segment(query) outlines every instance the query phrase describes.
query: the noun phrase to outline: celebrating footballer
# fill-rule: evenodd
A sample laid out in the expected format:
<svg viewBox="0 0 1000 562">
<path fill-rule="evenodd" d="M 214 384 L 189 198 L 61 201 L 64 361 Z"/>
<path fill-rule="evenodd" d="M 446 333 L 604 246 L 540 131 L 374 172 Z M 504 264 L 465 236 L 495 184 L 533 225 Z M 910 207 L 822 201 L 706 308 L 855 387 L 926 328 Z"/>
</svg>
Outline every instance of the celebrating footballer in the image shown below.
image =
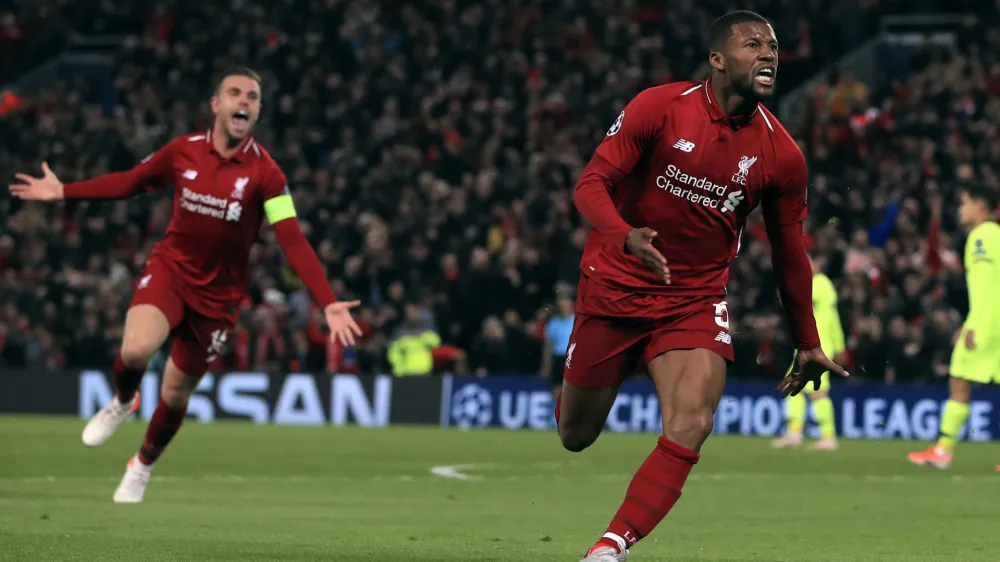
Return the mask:
<svg viewBox="0 0 1000 562">
<path fill-rule="evenodd" d="M 170 336 L 173 342 L 163 377 L 160 399 L 138 453 L 129 460 L 124 477 L 112 497 L 116 503 L 142 502 L 153 466 L 181 426 L 190 396 L 208 367 L 224 349 L 229 334 L 237 319 L 239 306 L 247 295 L 249 254 L 265 218 L 269 222 L 288 261 L 325 314 L 331 337 L 350 344 L 361 331 L 349 312 L 359 302 L 337 302 L 325 276 L 325 270 L 301 230 L 285 176 L 265 149 L 251 135 L 260 114 L 262 100 L 261 77 L 249 68 L 235 68 L 223 74 L 210 101 L 215 120 L 210 130 L 176 138 L 130 170 L 64 185 L 46 164 L 41 178 L 18 174 L 19 183 L 10 186 L 11 194 L 23 200 L 53 201 L 65 199 L 104 200 L 121 199 L 173 185 L 173 214 L 164 238 L 157 244 L 139 278 L 125 322 L 123 341 L 113 367 L 116 396 L 86 424 L 81 438 L 87 446 L 101 446 L 139 405 L 138 385 L 150 359 Z"/>
<path fill-rule="evenodd" d="M 794 140 L 761 102 L 774 95 L 778 65 L 778 43 L 768 20 L 750 11 L 736 11 L 719 18 L 710 29 L 709 61 L 712 71 L 707 81 L 674 83 L 647 89 L 630 101 L 609 130 L 580 177 L 574 195 L 576 206 L 593 227 L 582 258 L 575 319 L 556 411 L 559 436 L 566 450 L 583 451 L 597 440 L 623 380 L 644 363 L 656 387 L 662 410 L 663 434 L 634 477 L 607 530 L 581 562 L 624 562 L 632 545 L 650 534 L 680 498 L 682 489 L 713 426 L 713 415 L 723 394 L 727 364 L 734 359 L 726 294 L 730 263 L 738 252 L 747 215 L 761 205 L 781 297 L 798 351 L 794 367 L 778 388 L 782 395 L 798 394 L 808 382 L 818 386 L 823 372 L 847 373 L 822 353 L 812 306 L 812 271 L 803 240 L 808 175 L 805 158 Z"/>
</svg>

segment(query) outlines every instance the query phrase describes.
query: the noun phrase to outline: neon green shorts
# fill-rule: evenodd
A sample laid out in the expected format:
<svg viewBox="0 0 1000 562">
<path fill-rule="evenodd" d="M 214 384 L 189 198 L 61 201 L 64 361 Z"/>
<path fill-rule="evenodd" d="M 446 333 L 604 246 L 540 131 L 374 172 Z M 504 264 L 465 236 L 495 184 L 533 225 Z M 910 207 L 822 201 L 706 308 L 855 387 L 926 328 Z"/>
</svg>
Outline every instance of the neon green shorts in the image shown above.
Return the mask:
<svg viewBox="0 0 1000 562">
<path fill-rule="evenodd" d="M 996 345 L 977 344 L 976 349 L 970 350 L 964 346 L 964 333 L 960 336 L 951 356 L 950 369 L 950 376 L 981 384 L 1000 383 L 1000 348 Z"/>
</svg>

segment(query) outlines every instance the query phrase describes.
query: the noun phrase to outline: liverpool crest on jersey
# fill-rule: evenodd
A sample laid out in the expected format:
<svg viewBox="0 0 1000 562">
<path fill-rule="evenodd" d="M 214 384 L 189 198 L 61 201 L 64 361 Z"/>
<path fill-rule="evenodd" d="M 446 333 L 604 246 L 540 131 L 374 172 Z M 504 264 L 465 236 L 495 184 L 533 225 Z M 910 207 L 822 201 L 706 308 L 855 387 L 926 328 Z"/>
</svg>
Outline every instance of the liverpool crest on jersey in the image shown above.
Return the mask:
<svg viewBox="0 0 1000 562">
<path fill-rule="evenodd" d="M 234 190 L 230 196 L 232 199 L 241 200 L 244 198 L 245 193 L 245 189 L 249 181 L 250 177 L 241 177 L 236 180 Z"/>
<path fill-rule="evenodd" d="M 742 185 L 746 185 L 746 180 L 750 169 L 757 160 L 757 156 L 750 157 L 745 155 L 743 155 L 738 163 L 738 171 L 732 176 L 731 181 Z"/>
</svg>

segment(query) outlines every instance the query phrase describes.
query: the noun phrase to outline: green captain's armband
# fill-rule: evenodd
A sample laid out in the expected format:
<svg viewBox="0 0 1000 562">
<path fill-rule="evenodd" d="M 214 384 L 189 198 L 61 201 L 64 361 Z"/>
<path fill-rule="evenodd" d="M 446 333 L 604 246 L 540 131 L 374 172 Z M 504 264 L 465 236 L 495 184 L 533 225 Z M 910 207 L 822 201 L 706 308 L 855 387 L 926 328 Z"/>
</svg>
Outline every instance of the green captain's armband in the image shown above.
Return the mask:
<svg viewBox="0 0 1000 562">
<path fill-rule="evenodd" d="M 267 200 L 264 204 L 264 211 L 269 223 L 273 225 L 283 220 L 296 217 L 296 212 L 293 200 L 287 189 L 285 194 Z"/>
</svg>

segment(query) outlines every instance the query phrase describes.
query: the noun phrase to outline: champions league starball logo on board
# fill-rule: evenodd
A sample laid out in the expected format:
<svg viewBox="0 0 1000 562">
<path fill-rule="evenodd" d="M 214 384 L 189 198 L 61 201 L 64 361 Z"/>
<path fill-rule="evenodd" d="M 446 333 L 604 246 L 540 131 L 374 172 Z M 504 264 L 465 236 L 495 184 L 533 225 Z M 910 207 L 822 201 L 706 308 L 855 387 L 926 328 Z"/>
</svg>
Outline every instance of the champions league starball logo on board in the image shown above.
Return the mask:
<svg viewBox="0 0 1000 562">
<path fill-rule="evenodd" d="M 454 393 L 452 399 L 451 416 L 455 425 L 464 429 L 475 427 L 484 427 L 489 425 L 493 417 L 493 399 L 489 391 L 475 383 L 464 386 Z"/>
</svg>

